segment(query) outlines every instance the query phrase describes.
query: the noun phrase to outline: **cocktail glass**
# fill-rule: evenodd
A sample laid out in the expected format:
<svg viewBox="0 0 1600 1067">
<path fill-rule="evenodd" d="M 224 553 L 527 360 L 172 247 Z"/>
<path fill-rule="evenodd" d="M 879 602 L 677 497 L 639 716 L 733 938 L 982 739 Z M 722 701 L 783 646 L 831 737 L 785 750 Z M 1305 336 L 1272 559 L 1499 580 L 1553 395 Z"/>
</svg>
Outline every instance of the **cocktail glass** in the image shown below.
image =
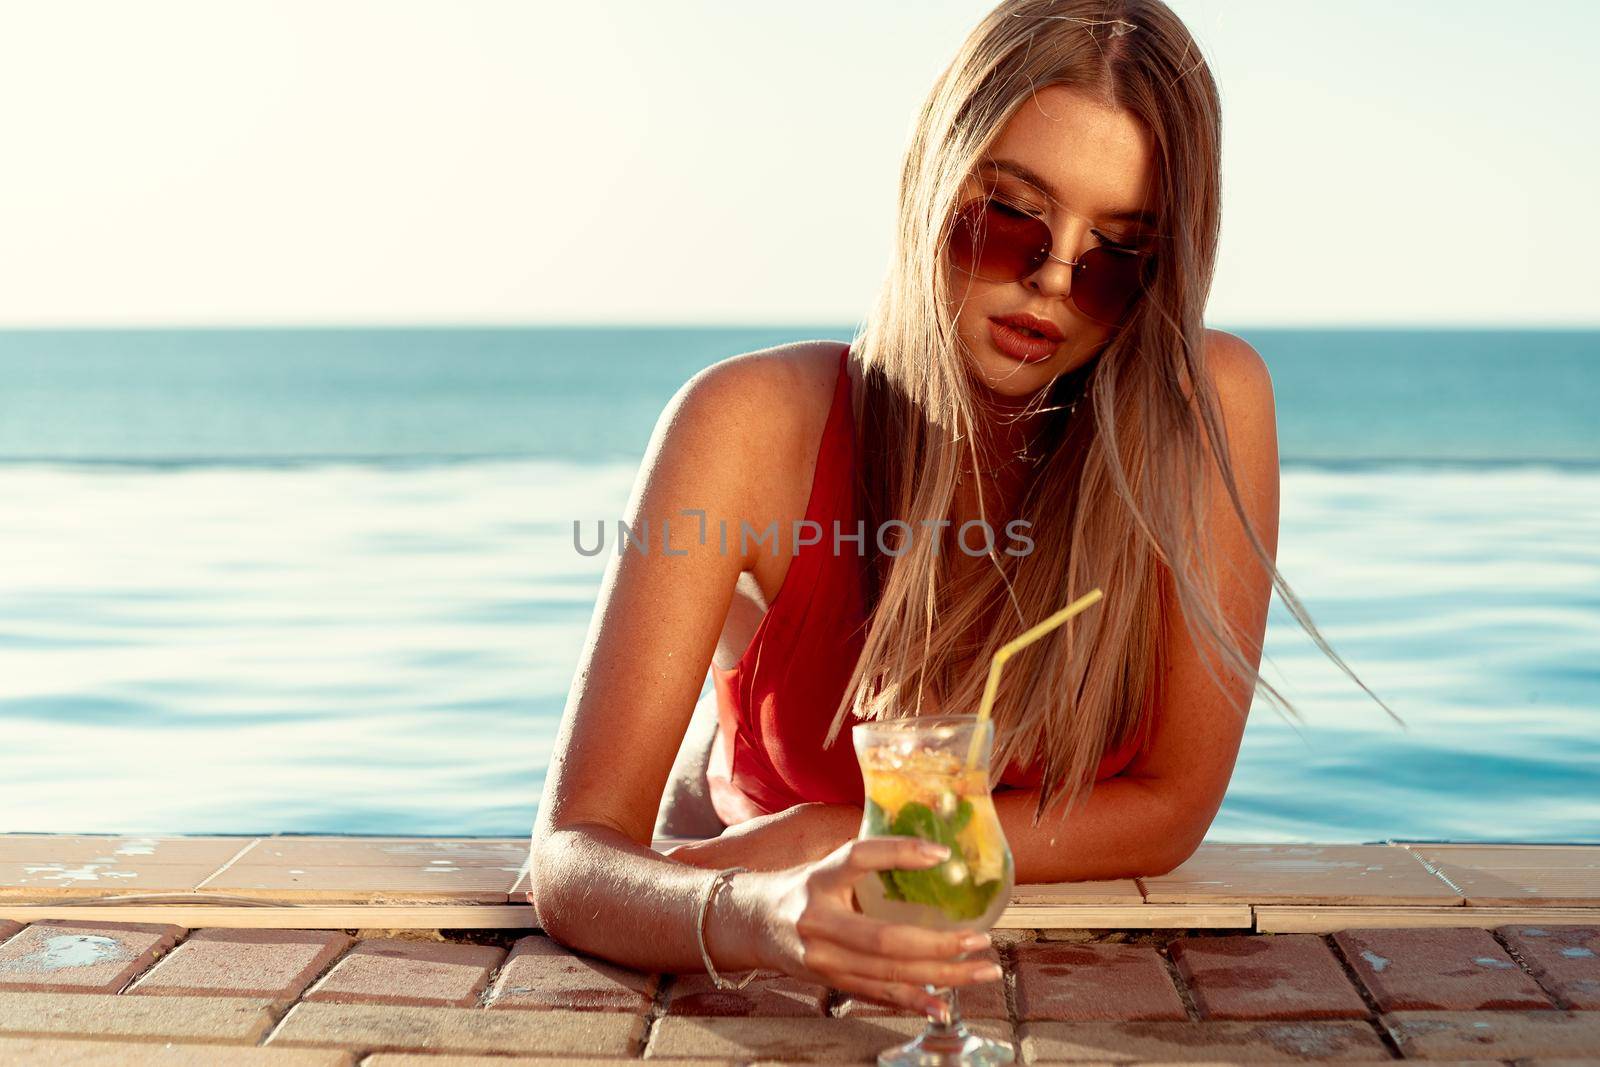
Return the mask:
<svg viewBox="0 0 1600 1067">
<path fill-rule="evenodd" d="M 914 836 L 949 846 L 950 857 L 933 868 L 888 870 L 865 875 L 855 883 L 855 897 L 863 913 L 873 918 L 945 930 L 988 931 L 1008 903 L 1014 880 L 1013 861 L 989 792 L 989 766 L 993 740 L 993 721 L 973 715 L 941 715 L 860 723 L 852 728 L 852 739 L 864 780 L 865 800 L 860 837 Z M 914 1041 L 881 1052 L 879 1067 L 1010 1064 L 1015 1055 L 1012 1045 L 973 1034 L 960 1019 L 956 989 L 923 987 L 943 1001 L 944 1008 Z"/>
</svg>

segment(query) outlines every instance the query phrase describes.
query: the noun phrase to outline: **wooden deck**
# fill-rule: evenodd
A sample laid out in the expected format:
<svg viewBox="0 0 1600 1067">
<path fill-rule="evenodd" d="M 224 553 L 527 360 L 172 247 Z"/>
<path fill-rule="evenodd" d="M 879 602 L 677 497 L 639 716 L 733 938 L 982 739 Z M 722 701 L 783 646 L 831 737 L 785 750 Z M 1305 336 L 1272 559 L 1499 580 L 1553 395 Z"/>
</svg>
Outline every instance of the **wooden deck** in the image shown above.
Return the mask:
<svg viewBox="0 0 1600 1067">
<path fill-rule="evenodd" d="M 0 836 L 0 920 L 109 920 L 255 928 L 524 929 L 538 926 L 527 893 L 528 842 L 525 838 L 306 836 L 113 836 L 12 833 Z M 1326 933 L 1352 927 L 1494 927 L 1510 923 L 1589 924 L 1600 922 L 1600 845 L 1467 844 L 1390 841 L 1378 844 L 1286 844 L 1206 843 L 1187 863 L 1165 876 L 1118 881 L 1020 885 L 997 926 L 1001 929 L 1207 929 L 1264 932 Z"/>
</svg>

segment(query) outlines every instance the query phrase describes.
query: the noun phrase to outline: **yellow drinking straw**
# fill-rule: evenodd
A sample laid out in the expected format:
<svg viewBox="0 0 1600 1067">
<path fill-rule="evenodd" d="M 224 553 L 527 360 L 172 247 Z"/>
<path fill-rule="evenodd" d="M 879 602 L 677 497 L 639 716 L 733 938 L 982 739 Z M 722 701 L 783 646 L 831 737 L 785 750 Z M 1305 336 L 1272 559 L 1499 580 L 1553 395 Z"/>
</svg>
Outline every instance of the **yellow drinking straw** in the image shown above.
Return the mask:
<svg viewBox="0 0 1600 1067">
<path fill-rule="evenodd" d="M 1102 590 L 1097 587 L 1000 647 L 993 656 L 983 696 L 977 718 L 980 724 L 989 718 L 996 693 L 1002 668 L 1007 660 L 1024 648 L 1103 598 Z M 974 730 L 967 762 L 968 771 L 973 770 L 977 763 L 982 732 Z"/>
</svg>

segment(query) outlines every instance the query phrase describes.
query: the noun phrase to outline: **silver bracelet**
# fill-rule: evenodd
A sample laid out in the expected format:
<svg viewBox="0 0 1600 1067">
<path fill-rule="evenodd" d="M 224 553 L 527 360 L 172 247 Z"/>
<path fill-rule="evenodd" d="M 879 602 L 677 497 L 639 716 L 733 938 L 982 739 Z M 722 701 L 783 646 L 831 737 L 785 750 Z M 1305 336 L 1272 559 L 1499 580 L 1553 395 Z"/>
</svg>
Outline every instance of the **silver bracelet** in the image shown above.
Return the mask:
<svg viewBox="0 0 1600 1067">
<path fill-rule="evenodd" d="M 729 989 L 743 989 L 759 971 L 753 969 L 741 981 L 735 982 L 722 978 L 716 971 L 707 948 L 705 938 L 705 923 L 711 902 L 718 889 L 736 873 L 747 873 L 750 869 L 743 867 L 732 867 L 717 872 L 710 881 L 701 897 L 697 921 L 697 931 L 701 955 L 707 971 L 715 987 L 720 990 Z"/>
</svg>

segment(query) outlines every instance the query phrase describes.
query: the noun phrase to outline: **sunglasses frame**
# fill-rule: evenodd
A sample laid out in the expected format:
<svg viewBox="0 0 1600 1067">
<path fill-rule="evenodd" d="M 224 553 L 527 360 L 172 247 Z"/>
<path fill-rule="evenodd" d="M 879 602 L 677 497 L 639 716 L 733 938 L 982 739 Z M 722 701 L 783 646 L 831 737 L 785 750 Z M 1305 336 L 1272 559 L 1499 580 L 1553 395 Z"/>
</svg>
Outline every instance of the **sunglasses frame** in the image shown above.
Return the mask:
<svg viewBox="0 0 1600 1067">
<path fill-rule="evenodd" d="M 1103 243 L 1087 249 L 1076 259 L 1064 259 L 1053 254 L 1055 236 L 1046 219 L 1020 206 L 1011 203 L 991 190 L 963 201 L 950 216 L 950 233 L 975 205 L 982 204 L 986 213 L 991 202 L 999 203 L 1015 215 L 1033 220 L 1044 231 L 1041 246 L 1029 252 L 1022 271 L 1018 274 L 969 271 L 954 262 L 954 257 L 950 256 L 953 268 L 968 276 L 991 282 L 1021 281 L 1035 273 L 1050 260 L 1072 266 L 1073 274 L 1068 296 L 1079 312 L 1098 324 L 1115 327 L 1124 323 L 1138 299 L 1148 289 L 1148 279 L 1156 254 L 1154 250 L 1130 248 Z M 1080 278 L 1095 277 L 1093 263 L 1095 259 L 1123 256 L 1141 260 L 1138 269 L 1140 279 L 1127 299 L 1123 313 L 1114 320 L 1107 320 L 1084 307 L 1077 299 L 1081 291 Z M 1104 242 L 1104 235 L 1092 227 L 1089 231 Z M 948 233 L 945 243 L 947 257 L 950 251 Z M 1150 234 L 1149 238 L 1161 238 L 1160 234 Z"/>
</svg>

